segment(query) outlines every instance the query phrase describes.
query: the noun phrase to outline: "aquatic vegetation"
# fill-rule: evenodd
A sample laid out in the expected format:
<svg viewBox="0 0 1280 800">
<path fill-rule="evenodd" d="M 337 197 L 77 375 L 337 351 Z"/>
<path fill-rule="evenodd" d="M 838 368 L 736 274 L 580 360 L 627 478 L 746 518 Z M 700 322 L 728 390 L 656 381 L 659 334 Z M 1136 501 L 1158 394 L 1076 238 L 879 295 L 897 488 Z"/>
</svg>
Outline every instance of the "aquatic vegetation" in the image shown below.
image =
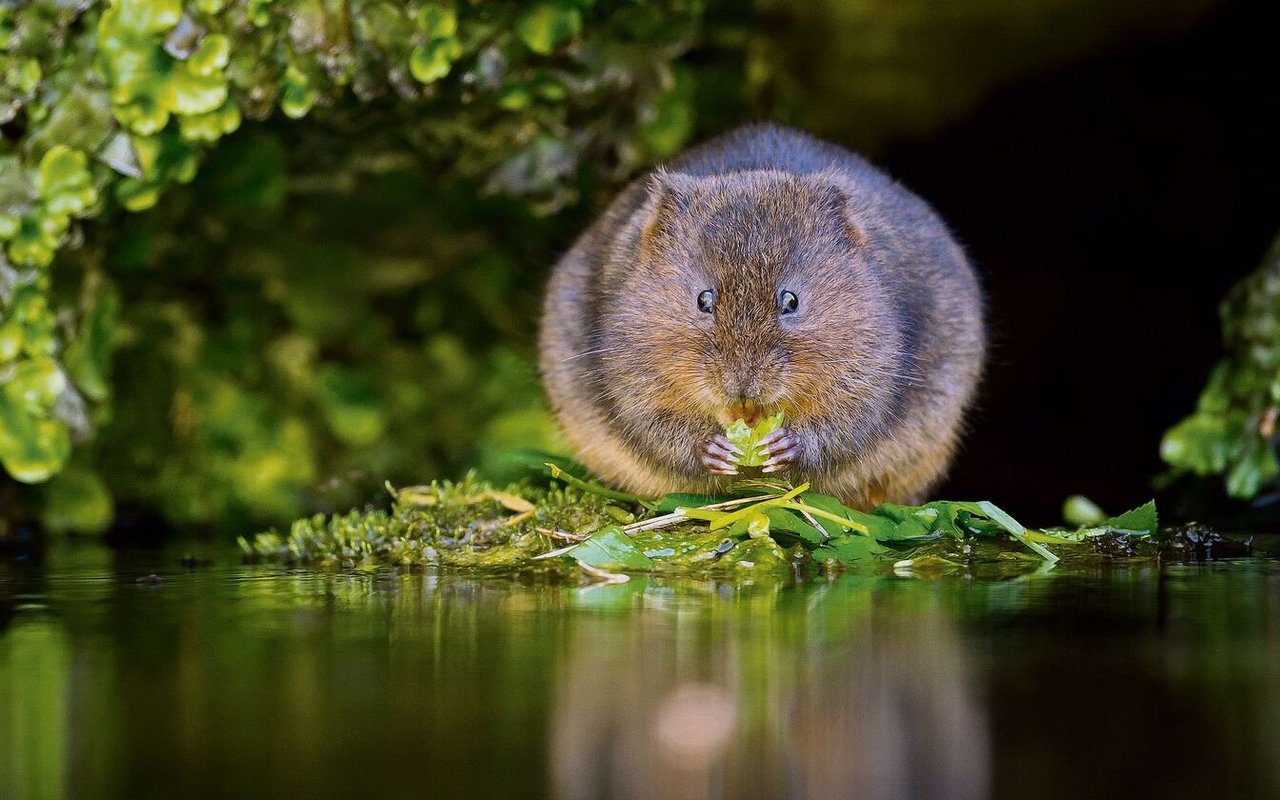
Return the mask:
<svg viewBox="0 0 1280 800">
<path fill-rule="evenodd" d="M 349 566 L 438 566 L 474 569 L 557 569 L 575 565 L 599 580 L 621 580 L 624 572 L 712 575 L 788 574 L 798 568 L 878 568 L 946 563 L 953 544 L 993 548 L 1019 556 L 1010 546 L 1027 549 L 1031 562 L 1051 565 L 1060 558 L 1048 546 L 1106 554 L 1105 542 L 1152 539 L 1159 527 L 1154 502 L 1077 529 L 1027 529 L 991 502 L 935 502 L 920 506 L 885 505 L 869 513 L 846 507 L 835 498 L 810 491 L 808 483 L 793 487 L 766 481 L 744 481 L 735 496 L 670 495 L 648 501 L 617 493 L 549 464 L 551 475 L 567 487 L 547 489 L 526 482 L 499 489 L 475 478 L 392 491 L 392 509 L 313 517 L 295 522 L 286 536 L 273 531 L 239 541 L 247 557 Z"/>
<path fill-rule="evenodd" d="M 1192 473 L 1202 476 L 1224 476 L 1228 495 L 1246 499 L 1254 497 L 1265 487 L 1274 487 L 1280 468 L 1276 452 L 1278 440 L 1277 419 L 1280 414 L 1280 238 L 1276 238 L 1258 270 L 1233 287 L 1219 308 L 1222 324 L 1224 356 L 1212 370 L 1193 413 L 1165 433 L 1160 454 L 1176 473 Z"/>
</svg>

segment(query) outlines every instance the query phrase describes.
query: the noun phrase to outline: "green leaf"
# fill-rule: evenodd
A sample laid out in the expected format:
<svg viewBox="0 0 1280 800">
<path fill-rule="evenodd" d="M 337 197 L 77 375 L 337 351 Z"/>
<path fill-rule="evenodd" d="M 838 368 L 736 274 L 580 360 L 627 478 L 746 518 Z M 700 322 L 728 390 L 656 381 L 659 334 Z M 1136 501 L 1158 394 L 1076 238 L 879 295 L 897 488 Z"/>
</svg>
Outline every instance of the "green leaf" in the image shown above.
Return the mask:
<svg viewBox="0 0 1280 800">
<path fill-rule="evenodd" d="M 7 394 L 18 403 L 20 408 L 26 413 L 35 417 L 46 417 L 57 399 L 67 388 L 66 376 L 51 357 L 35 357 L 20 362 L 2 386 Z"/>
<path fill-rule="evenodd" d="M 1063 517 L 1067 524 L 1081 526 L 1095 526 L 1103 522 L 1107 517 L 1104 511 L 1095 503 L 1087 497 L 1080 495 L 1072 495 L 1064 502 Z"/>
<path fill-rule="evenodd" d="M 209 113 L 221 107 L 228 98 L 228 80 L 216 71 L 209 74 L 200 74 L 189 68 L 179 68 L 172 71 L 163 96 L 167 106 L 172 111 L 181 115 L 191 115 Z"/>
<path fill-rule="evenodd" d="M 1227 492 L 1233 497 L 1248 499 L 1256 495 L 1263 484 L 1275 477 L 1280 466 L 1277 462 L 1275 450 L 1271 442 L 1255 435 L 1251 435 L 1245 440 L 1242 453 L 1227 475 Z"/>
<path fill-rule="evenodd" d="M 576 8 L 563 3 L 551 2 L 543 2 L 537 4 L 517 21 L 516 30 L 521 40 L 534 52 L 543 55 L 549 55 L 563 43 L 578 35 L 582 28 L 582 19 L 580 11 Z"/>
<path fill-rule="evenodd" d="M 410 71 L 416 80 L 424 84 L 432 83 L 444 77 L 450 72 L 452 64 L 461 54 L 461 45 L 457 40 L 451 39 L 431 41 L 414 48 L 410 56 Z"/>
<path fill-rule="evenodd" d="M 147 34 L 164 32 L 176 26 L 182 15 L 182 6 L 180 0 L 117 0 L 103 16 L 103 27 L 109 28 L 108 14 L 118 14 L 118 22 L 119 26 L 137 33 Z"/>
<path fill-rule="evenodd" d="M 800 498 L 804 504 L 858 524 L 867 530 L 870 536 L 877 539 L 894 537 L 894 527 L 875 515 L 845 506 L 835 497 L 819 493 L 807 492 Z M 818 523 L 829 536 L 834 537 L 849 534 L 849 529 L 833 521 L 819 517 L 815 517 Z"/>
<path fill-rule="evenodd" d="M 227 66 L 230 52 L 230 43 L 227 37 L 221 34 L 211 33 L 204 37 L 197 48 L 188 58 L 186 62 L 191 73 L 200 77 L 206 77 L 214 75 Z"/>
<path fill-rule="evenodd" d="M 68 428 L 59 421 L 37 417 L 26 411 L 11 383 L 0 387 L 0 463 L 14 479 L 27 483 L 37 483 L 45 481 L 60 470 L 70 454 L 71 444 Z"/>
<path fill-rule="evenodd" d="M 282 84 L 283 91 L 280 102 L 281 109 L 285 115 L 292 119 L 298 119 L 306 115 L 314 105 L 316 101 L 316 95 L 313 89 L 308 85 L 306 77 L 301 71 L 291 65 L 286 71 L 284 80 Z"/>
<path fill-rule="evenodd" d="M 1154 534 L 1158 527 L 1158 515 L 1154 500 L 1115 517 L 1102 520 L 1096 525 L 1081 526 L 1074 530 L 1048 528 L 1040 532 L 1029 532 L 1033 538 L 1057 543 L 1078 544 L 1095 537 L 1114 534 L 1121 534 L 1135 536 L 1143 536 Z"/>
<path fill-rule="evenodd" d="M 644 554 L 632 539 L 619 526 L 610 526 L 599 531 L 586 540 L 565 551 L 563 555 L 588 566 L 609 570 L 622 570 L 629 569 L 646 571 L 653 568 L 654 562 Z"/>
<path fill-rule="evenodd" d="M 819 561 L 834 559 L 842 564 L 851 565 L 867 561 L 890 551 L 872 537 L 856 534 L 849 534 L 830 539 L 825 545 L 813 551 L 813 557 Z"/>
<path fill-rule="evenodd" d="M 1109 529 L 1115 531 L 1129 531 L 1137 533 L 1155 533 L 1158 526 L 1158 514 L 1154 499 L 1144 504 L 1119 515 L 1103 521 L 1098 527 Z"/>
<path fill-rule="evenodd" d="M 448 39 L 456 36 L 458 24 L 456 12 L 451 8 L 435 3 L 428 3 L 421 8 L 417 16 L 417 26 L 431 39 Z"/>
<path fill-rule="evenodd" d="M 1183 420 L 1165 433 L 1160 448 L 1161 459 L 1172 466 L 1187 469 L 1199 475 L 1219 474 L 1225 470 L 1229 461 L 1231 444 L 1242 434 L 1241 420 L 1229 416 L 1198 412 Z"/>
<path fill-rule="evenodd" d="M 770 529 L 775 532 L 779 531 L 792 534 L 808 544 L 822 544 L 828 540 L 829 535 L 824 528 L 817 528 L 801 516 L 799 512 L 787 509 L 771 508 L 766 511 Z M 827 523 L 834 528 L 838 527 L 831 523 Z"/>
<path fill-rule="evenodd" d="M 87 165 L 87 158 L 84 153 L 62 145 L 56 145 L 45 154 L 40 162 L 36 183 L 36 187 L 47 209 L 56 214 L 78 215 L 98 200 Z"/>
<path fill-rule="evenodd" d="M 736 463 L 748 467 L 760 466 L 768 462 L 769 454 L 767 449 L 760 444 L 761 439 L 779 428 L 784 420 L 784 413 L 780 411 L 775 414 L 758 421 L 755 426 L 750 426 L 741 418 L 725 427 L 725 435 L 728 440 L 742 451 Z"/>
<path fill-rule="evenodd" d="M 1058 561 L 1058 557 L 1042 545 L 1029 539 L 1026 528 L 997 506 L 989 501 L 980 501 L 977 505 L 986 516 L 998 524 L 1010 534 L 1050 563 Z"/>
</svg>

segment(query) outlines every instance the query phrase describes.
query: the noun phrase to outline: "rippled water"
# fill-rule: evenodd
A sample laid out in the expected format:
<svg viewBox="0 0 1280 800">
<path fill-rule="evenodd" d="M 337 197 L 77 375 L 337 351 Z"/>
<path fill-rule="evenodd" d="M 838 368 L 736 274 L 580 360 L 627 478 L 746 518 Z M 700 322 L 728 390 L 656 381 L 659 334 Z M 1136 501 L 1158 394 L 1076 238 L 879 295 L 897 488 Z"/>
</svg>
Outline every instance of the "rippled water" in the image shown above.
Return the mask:
<svg viewBox="0 0 1280 800">
<path fill-rule="evenodd" d="M 35 560 L 0 555 L 0 798 L 195 797 L 884 797 L 1280 797 L 1280 562 L 1259 558 L 1199 566 L 1139 564 L 1084 571 L 1066 568 L 1005 581 L 849 576 L 794 585 L 644 580 L 591 587 L 426 574 L 329 574 L 240 565 L 231 554 L 217 553 L 210 564 L 185 570 L 176 551 L 119 554 L 96 547 L 60 547 Z"/>
</svg>

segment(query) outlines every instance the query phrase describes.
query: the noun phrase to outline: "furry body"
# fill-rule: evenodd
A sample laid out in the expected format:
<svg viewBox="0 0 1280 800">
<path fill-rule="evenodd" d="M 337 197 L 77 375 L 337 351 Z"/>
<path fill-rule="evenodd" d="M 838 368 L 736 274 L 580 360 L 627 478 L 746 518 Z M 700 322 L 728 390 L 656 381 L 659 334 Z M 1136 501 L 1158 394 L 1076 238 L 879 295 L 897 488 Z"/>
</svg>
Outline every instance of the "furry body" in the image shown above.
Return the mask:
<svg viewBox="0 0 1280 800">
<path fill-rule="evenodd" d="M 740 128 L 695 148 L 625 189 L 557 264 L 546 295 L 540 341 L 542 374 L 554 411 L 582 461 L 608 482 L 641 494 L 722 490 L 731 479 L 733 454 L 726 452 L 721 426 L 739 413 L 783 409 L 785 430 L 772 442 L 779 455 L 767 468 L 861 507 L 920 500 L 945 471 L 981 373 L 985 346 L 981 291 L 970 263 L 941 220 L 924 202 L 858 156 L 838 146 L 774 125 Z"/>
</svg>

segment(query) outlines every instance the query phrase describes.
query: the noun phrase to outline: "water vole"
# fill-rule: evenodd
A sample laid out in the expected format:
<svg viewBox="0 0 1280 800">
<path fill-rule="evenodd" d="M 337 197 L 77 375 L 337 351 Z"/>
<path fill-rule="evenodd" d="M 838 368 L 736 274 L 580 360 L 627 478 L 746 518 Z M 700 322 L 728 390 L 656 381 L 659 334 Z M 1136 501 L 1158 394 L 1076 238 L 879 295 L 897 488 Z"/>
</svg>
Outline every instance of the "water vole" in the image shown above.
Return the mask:
<svg viewBox="0 0 1280 800">
<path fill-rule="evenodd" d="M 722 489 L 740 472 L 733 446 L 722 436 L 725 422 L 782 409 L 785 425 L 771 436 L 765 472 L 780 473 L 867 509 L 881 502 L 918 502 L 946 469 L 982 368 L 984 343 L 981 291 L 969 262 L 940 219 L 924 202 L 848 150 L 788 128 L 760 124 L 735 130 L 688 152 L 626 188 L 556 266 L 546 295 L 540 341 L 543 380 L 562 428 L 583 462 L 608 482 L 641 494 Z"/>
</svg>

